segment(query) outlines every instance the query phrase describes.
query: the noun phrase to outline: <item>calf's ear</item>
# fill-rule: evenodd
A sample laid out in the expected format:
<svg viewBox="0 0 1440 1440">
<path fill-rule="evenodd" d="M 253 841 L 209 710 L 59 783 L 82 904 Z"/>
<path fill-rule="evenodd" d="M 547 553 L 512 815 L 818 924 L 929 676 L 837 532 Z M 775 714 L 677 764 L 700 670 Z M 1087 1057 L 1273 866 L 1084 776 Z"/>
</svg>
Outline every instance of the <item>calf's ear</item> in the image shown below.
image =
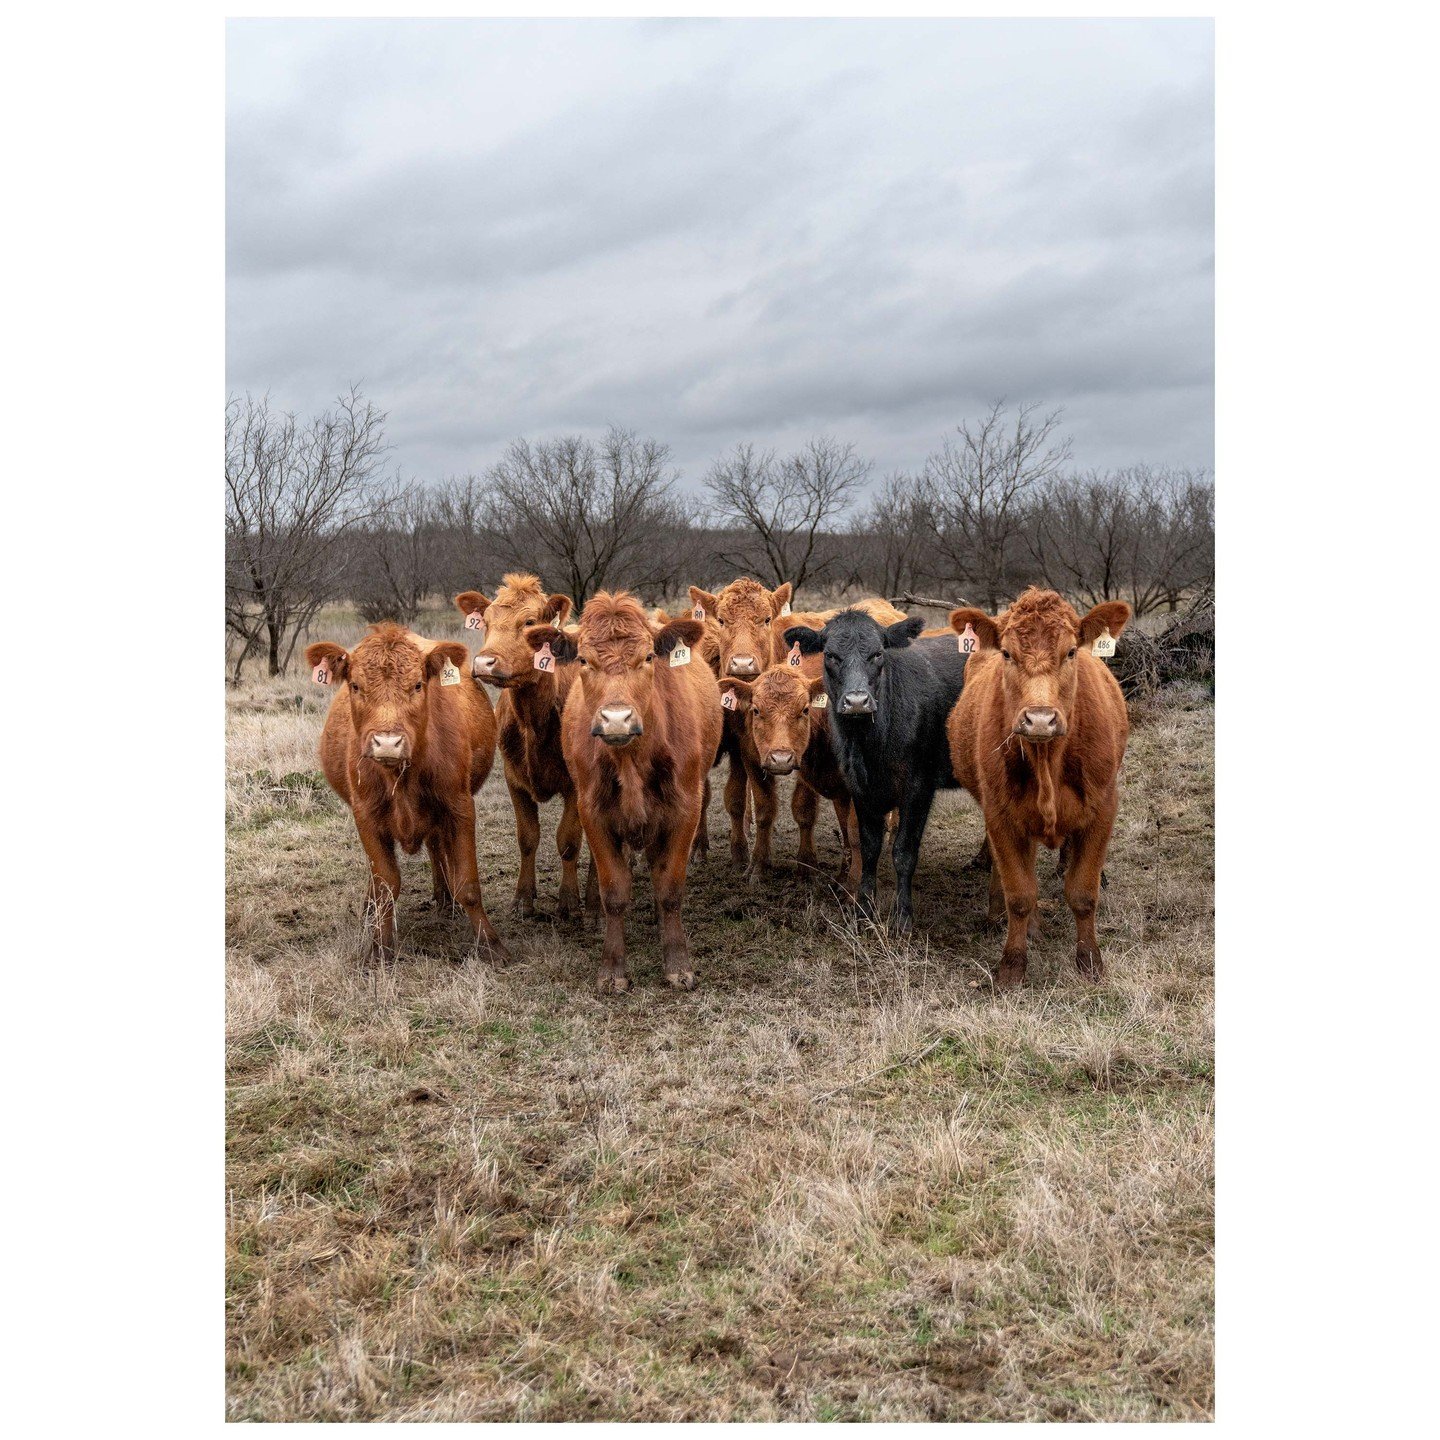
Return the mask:
<svg viewBox="0 0 1440 1440">
<path fill-rule="evenodd" d="M 787 647 L 798 645 L 801 654 L 815 654 L 824 650 L 824 637 L 822 633 L 808 626 L 798 625 L 789 627 L 785 630 L 783 638 Z"/>
<path fill-rule="evenodd" d="M 999 629 L 996 621 L 982 610 L 974 607 L 962 607 L 950 612 L 948 619 L 950 627 L 958 634 L 962 634 L 968 625 L 972 628 L 979 641 L 981 649 L 998 649 L 1000 644 Z"/>
<path fill-rule="evenodd" d="M 727 677 L 720 681 L 723 708 L 734 709 L 738 714 L 748 710 L 751 704 L 753 687 L 751 682 Z M 724 706 L 724 698 L 727 694 L 733 697 L 733 706 Z"/>
<path fill-rule="evenodd" d="M 484 614 L 491 602 L 483 593 L 476 591 L 466 591 L 455 596 L 455 604 L 462 614 L 467 615 L 474 613 Z"/>
<path fill-rule="evenodd" d="M 924 627 L 923 617 L 908 617 L 881 630 L 885 648 L 905 648 L 920 634 Z"/>
<path fill-rule="evenodd" d="M 573 661 L 579 656 L 575 635 L 570 632 L 551 625 L 535 625 L 524 630 L 523 635 L 532 650 L 538 652 L 544 645 L 549 644 L 551 648 L 551 653 L 557 661 Z"/>
<path fill-rule="evenodd" d="M 305 653 L 306 662 L 315 672 L 323 663 L 331 678 L 331 683 L 342 682 L 348 678 L 349 660 L 348 652 L 341 646 L 332 642 L 316 642 L 307 646 Z"/>
<path fill-rule="evenodd" d="M 435 678 L 439 675 L 447 662 L 458 668 L 465 667 L 469 657 L 467 646 L 457 642 L 435 642 L 427 653 L 425 659 L 425 671 L 427 678 Z"/>
<path fill-rule="evenodd" d="M 689 595 L 693 605 L 701 607 L 709 618 L 713 618 L 717 616 L 718 601 L 716 596 L 691 584 L 689 588 Z"/>
<path fill-rule="evenodd" d="M 790 603 L 793 595 L 793 585 L 789 582 L 785 582 L 772 592 L 771 599 L 773 613 L 776 617 L 780 615 L 786 604 Z"/>
<path fill-rule="evenodd" d="M 1102 632 L 1108 630 L 1111 636 L 1118 639 L 1131 617 L 1131 607 L 1124 601 L 1115 600 L 1102 602 L 1091 609 L 1081 621 L 1079 631 L 1079 643 L 1083 648 L 1092 645 Z"/>
<path fill-rule="evenodd" d="M 543 608 L 544 619 L 557 626 L 563 627 L 573 608 L 573 602 L 569 596 L 561 594 L 550 594 Z"/>
<path fill-rule="evenodd" d="M 816 677 L 809 682 L 808 688 L 810 703 L 813 705 L 818 698 L 825 693 L 825 682 L 823 677 Z"/>
<path fill-rule="evenodd" d="M 705 636 L 705 627 L 703 622 L 688 618 L 669 621 L 661 628 L 655 638 L 654 647 L 657 654 L 667 656 L 679 644 L 683 644 L 693 649 Z"/>
</svg>

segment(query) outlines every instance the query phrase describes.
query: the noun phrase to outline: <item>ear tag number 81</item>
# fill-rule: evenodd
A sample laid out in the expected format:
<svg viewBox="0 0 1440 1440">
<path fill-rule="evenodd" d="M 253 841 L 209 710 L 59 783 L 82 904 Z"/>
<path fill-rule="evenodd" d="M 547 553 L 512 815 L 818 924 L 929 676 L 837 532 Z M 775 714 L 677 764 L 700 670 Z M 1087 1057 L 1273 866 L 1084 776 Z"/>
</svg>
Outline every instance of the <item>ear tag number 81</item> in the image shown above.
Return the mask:
<svg viewBox="0 0 1440 1440">
<path fill-rule="evenodd" d="M 534 655 L 533 668 L 543 672 L 553 672 L 555 665 L 555 658 L 551 649 L 551 644 L 547 640 Z"/>
<path fill-rule="evenodd" d="M 329 686 L 332 676 L 327 666 L 326 662 L 322 661 L 313 668 L 312 679 L 314 683 L 324 686 Z"/>
<path fill-rule="evenodd" d="M 670 653 L 669 663 L 672 668 L 690 663 L 691 657 L 691 649 L 682 643 L 674 646 Z"/>
<path fill-rule="evenodd" d="M 1092 654 L 1101 658 L 1109 658 L 1114 656 L 1116 652 L 1116 640 L 1107 629 L 1102 631 L 1095 641 L 1092 647 Z"/>
<path fill-rule="evenodd" d="M 969 655 L 975 653 L 978 648 L 978 637 L 971 623 L 968 622 L 958 638 L 958 649 L 961 654 Z"/>
</svg>

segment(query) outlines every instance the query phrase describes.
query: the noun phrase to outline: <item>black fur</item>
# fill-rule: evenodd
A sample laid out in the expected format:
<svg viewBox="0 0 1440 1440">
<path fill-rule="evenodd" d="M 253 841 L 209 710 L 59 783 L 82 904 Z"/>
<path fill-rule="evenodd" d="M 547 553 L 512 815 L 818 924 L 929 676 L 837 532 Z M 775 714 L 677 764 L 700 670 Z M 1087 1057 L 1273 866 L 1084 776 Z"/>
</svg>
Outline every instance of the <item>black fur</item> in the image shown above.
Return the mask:
<svg viewBox="0 0 1440 1440">
<path fill-rule="evenodd" d="M 911 887 L 921 841 L 936 788 L 955 788 L 945 724 L 963 686 L 966 657 L 960 654 L 954 635 L 916 640 L 924 622 L 915 617 L 884 628 L 862 611 L 846 610 L 832 618 L 821 633 L 799 625 L 784 632 L 786 645 L 799 643 L 802 653 L 824 652 L 824 681 L 829 704 L 830 744 L 857 810 L 862 852 L 862 878 L 857 899 L 863 914 L 874 917 L 877 867 L 889 810 L 899 807 L 899 822 L 892 850 L 896 877 L 896 929 L 908 932 L 912 923 Z M 874 707 L 866 714 L 847 714 L 844 707 L 847 694 Z"/>
</svg>

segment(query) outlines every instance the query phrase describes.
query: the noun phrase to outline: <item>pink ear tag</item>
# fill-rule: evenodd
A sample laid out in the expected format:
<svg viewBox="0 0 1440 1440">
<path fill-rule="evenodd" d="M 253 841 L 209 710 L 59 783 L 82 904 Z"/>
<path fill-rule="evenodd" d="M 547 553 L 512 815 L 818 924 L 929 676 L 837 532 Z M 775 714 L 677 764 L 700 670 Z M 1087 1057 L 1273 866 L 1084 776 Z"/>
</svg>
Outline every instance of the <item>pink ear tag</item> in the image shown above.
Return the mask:
<svg viewBox="0 0 1440 1440">
<path fill-rule="evenodd" d="M 798 641 L 792 644 L 792 647 L 787 656 L 787 665 L 798 668 L 802 662 L 801 651 Z"/>
<path fill-rule="evenodd" d="M 327 662 L 322 661 L 313 668 L 312 675 L 312 682 L 326 687 L 331 683 L 332 673 L 327 667 Z"/>
<path fill-rule="evenodd" d="M 705 619 L 705 611 L 703 605 L 697 604 L 692 608 L 692 619 L 703 622 Z"/>
<path fill-rule="evenodd" d="M 552 651 L 550 642 L 545 642 L 534 655 L 533 668 L 543 672 L 553 672 L 555 665 L 555 658 Z"/>
<path fill-rule="evenodd" d="M 722 692 L 721 697 L 721 705 L 723 709 L 733 711 L 737 708 L 736 698 L 733 691 L 727 690 Z"/>
<path fill-rule="evenodd" d="M 971 623 L 967 622 L 965 627 L 958 637 L 958 648 L 960 653 L 967 655 L 975 653 L 978 648 L 978 637 Z"/>
<path fill-rule="evenodd" d="M 468 630 L 483 631 L 485 627 L 482 612 L 477 610 L 468 613 L 465 620 L 464 628 Z"/>
</svg>

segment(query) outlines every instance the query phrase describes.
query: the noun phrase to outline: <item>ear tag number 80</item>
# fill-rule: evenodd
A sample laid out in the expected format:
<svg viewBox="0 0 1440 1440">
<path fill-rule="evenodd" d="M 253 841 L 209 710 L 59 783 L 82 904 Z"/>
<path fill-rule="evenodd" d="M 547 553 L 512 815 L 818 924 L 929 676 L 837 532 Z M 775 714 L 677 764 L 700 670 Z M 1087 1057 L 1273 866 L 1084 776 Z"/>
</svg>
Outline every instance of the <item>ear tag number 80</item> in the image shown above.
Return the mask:
<svg viewBox="0 0 1440 1440">
<path fill-rule="evenodd" d="M 1108 630 L 1102 630 L 1101 634 L 1097 637 L 1092 647 L 1092 654 L 1101 658 L 1109 658 L 1114 656 L 1116 652 L 1116 640 Z"/>
<path fill-rule="evenodd" d="M 975 653 L 978 648 L 978 637 L 971 623 L 967 622 L 965 627 L 958 637 L 958 649 L 961 654 L 969 655 Z"/>
<path fill-rule="evenodd" d="M 669 663 L 672 668 L 690 663 L 691 657 L 691 649 L 682 643 L 674 646 L 670 653 Z"/>
<path fill-rule="evenodd" d="M 706 613 L 702 605 L 697 603 L 692 609 L 692 619 L 703 622 L 706 617 Z"/>
<path fill-rule="evenodd" d="M 552 651 L 550 642 L 546 641 L 534 655 L 533 668 L 543 672 L 553 672 L 555 665 L 555 658 Z"/>
</svg>

